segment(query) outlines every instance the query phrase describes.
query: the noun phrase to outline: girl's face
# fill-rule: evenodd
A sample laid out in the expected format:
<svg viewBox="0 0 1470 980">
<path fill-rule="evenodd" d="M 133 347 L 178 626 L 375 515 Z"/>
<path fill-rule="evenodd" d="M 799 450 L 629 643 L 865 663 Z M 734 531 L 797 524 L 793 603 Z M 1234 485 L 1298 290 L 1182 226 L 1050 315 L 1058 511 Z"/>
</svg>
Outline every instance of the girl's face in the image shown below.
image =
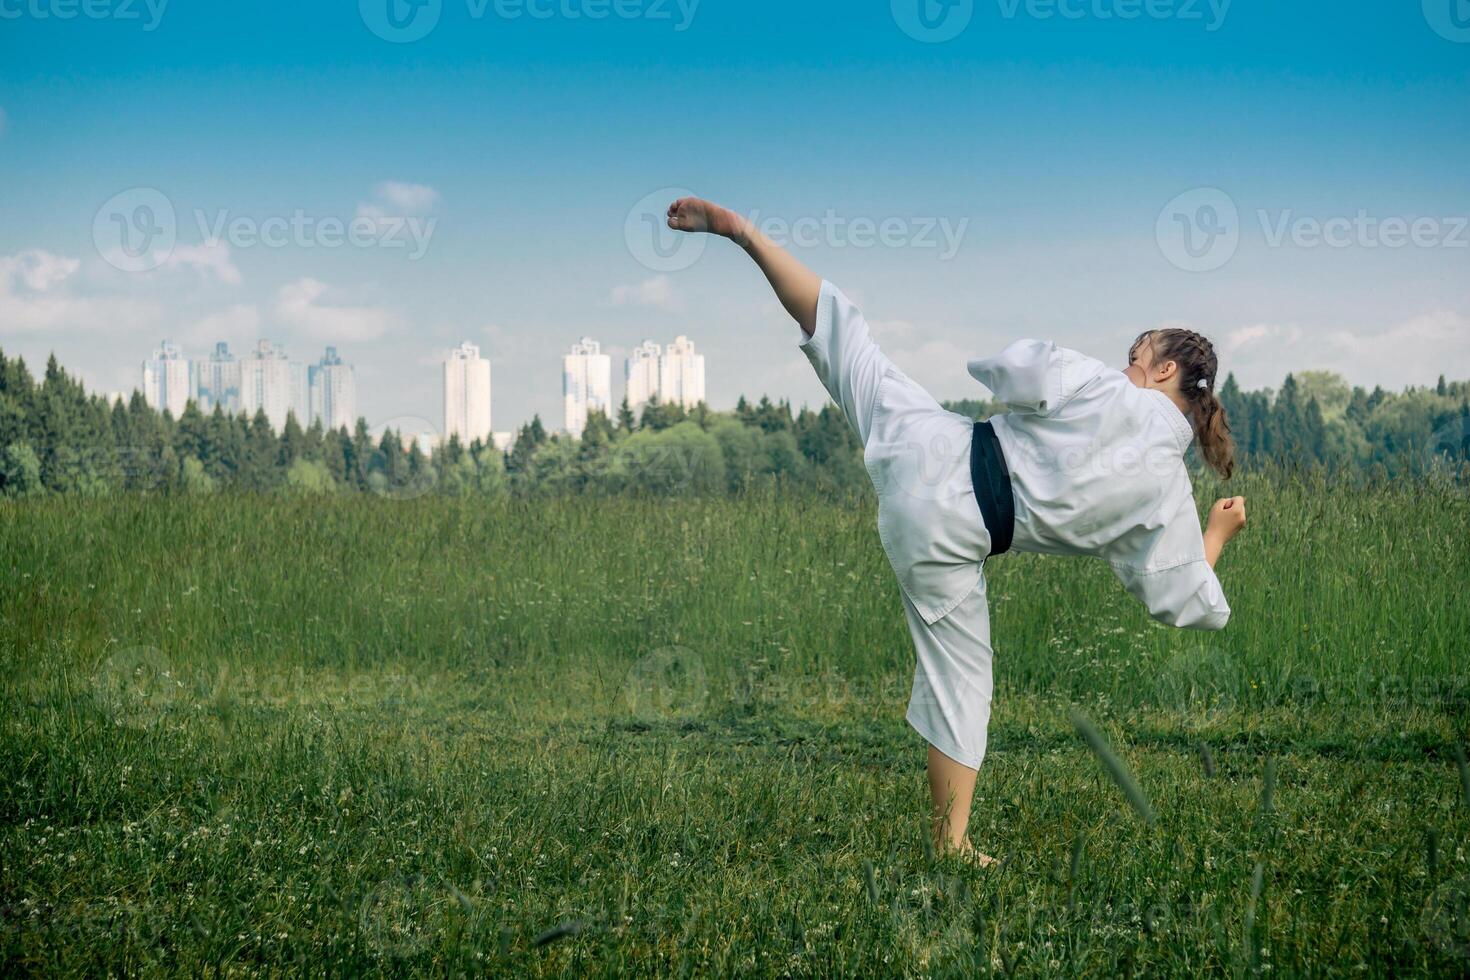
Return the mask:
<svg viewBox="0 0 1470 980">
<path fill-rule="evenodd" d="M 1135 386 L 1142 388 L 1148 388 L 1152 364 L 1152 349 L 1148 339 L 1144 338 L 1137 342 L 1128 354 L 1128 365 L 1123 372 Z"/>
<path fill-rule="evenodd" d="M 1142 388 L 1153 388 L 1169 392 L 1171 388 L 1177 389 L 1177 364 L 1171 360 L 1157 365 L 1150 339 L 1146 336 L 1136 343 L 1129 353 L 1129 363 L 1123 372 L 1135 386 Z"/>
</svg>

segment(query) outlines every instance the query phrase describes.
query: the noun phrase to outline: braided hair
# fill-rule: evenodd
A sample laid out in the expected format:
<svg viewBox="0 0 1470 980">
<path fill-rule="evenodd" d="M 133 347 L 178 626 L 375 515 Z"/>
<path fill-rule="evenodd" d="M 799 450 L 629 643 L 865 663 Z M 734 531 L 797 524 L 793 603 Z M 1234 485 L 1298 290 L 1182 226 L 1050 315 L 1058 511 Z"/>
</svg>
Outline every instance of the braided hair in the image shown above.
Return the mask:
<svg viewBox="0 0 1470 980">
<path fill-rule="evenodd" d="M 1158 364 L 1173 361 L 1178 365 L 1180 393 L 1190 408 L 1190 415 L 1200 453 L 1207 464 L 1223 479 L 1231 480 L 1235 465 L 1235 448 L 1226 412 L 1216 394 L 1218 359 L 1213 344 L 1205 337 L 1190 330 L 1172 328 L 1145 332 L 1134 342 L 1133 351 L 1146 342 L 1150 346 L 1154 362 Z"/>
</svg>

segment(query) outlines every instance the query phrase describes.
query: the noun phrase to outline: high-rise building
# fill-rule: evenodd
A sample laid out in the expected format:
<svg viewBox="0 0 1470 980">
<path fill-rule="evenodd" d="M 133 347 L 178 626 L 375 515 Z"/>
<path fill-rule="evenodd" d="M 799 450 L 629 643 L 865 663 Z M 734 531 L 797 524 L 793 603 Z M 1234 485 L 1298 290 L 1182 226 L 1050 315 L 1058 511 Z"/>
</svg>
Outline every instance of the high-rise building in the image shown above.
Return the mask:
<svg viewBox="0 0 1470 980">
<path fill-rule="evenodd" d="M 677 403 L 688 409 L 705 400 L 705 356 L 695 353 L 694 346 L 686 337 L 681 335 L 665 348 L 659 362 L 659 397 L 663 403 Z"/>
<path fill-rule="evenodd" d="M 154 409 L 160 411 L 167 410 L 176 419 L 182 415 L 188 402 L 193 396 L 192 372 L 190 362 L 184 358 L 179 347 L 165 339 L 159 348 L 153 351 L 151 358 L 142 364 L 142 387 L 146 401 Z"/>
<path fill-rule="evenodd" d="M 285 428 L 288 414 L 298 409 L 299 388 L 294 367 L 281 347 L 262 338 L 254 349 L 240 361 L 240 398 L 242 411 L 253 418 L 257 411 L 263 411 L 277 434 Z M 297 416 L 298 424 L 307 417 L 304 407 Z"/>
<path fill-rule="evenodd" d="M 600 353 L 600 344 L 584 336 L 563 359 L 564 429 L 573 436 L 578 438 L 585 428 L 589 412 L 595 410 L 611 415 L 610 356 Z"/>
<path fill-rule="evenodd" d="M 328 346 L 319 362 L 308 367 L 309 419 L 313 422 L 320 421 L 324 430 L 330 431 L 345 427 L 349 432 L 353 431 L 356 419 L 356 403 L 355 374 L 352 366 L 344 363 L 333 346 Z"/>
<path fill-rule="evenodd" d="M 650 340 L 646 340 L 630 352 L 625 362 L 625 396 L 630 409 L 636 413 L 640 406 L 660 393 L 660 365 L 661 347 Z"/>
<path fill-rule="evenodd" d="M 308 370 L 304 363 L 289 361 L 290 388 L 289 409 L 300 426 L 308 427 L 312 418 Z"/>
<path fill-rule="evenodd" d="M 218 342 L 208 360 L 197 361 L 194 365 L 195 379 L 195 397 L 201 412 L 210 413 L 217 405 L 227 414 L 237 414 L 241 408 L 240 385 L 241 381 L 240 362 L 229 352 L 227 343 Z"/>
<path fill-rule="evenodd" d="M 467 341 L 452 351 L 444 362 L 444 441 L 457 434 L 461 443 L 467 446 L 477 440 L 487 440 L 491 434 L 491 362 L 480 356 L 479 348 Z"/>
</svg>

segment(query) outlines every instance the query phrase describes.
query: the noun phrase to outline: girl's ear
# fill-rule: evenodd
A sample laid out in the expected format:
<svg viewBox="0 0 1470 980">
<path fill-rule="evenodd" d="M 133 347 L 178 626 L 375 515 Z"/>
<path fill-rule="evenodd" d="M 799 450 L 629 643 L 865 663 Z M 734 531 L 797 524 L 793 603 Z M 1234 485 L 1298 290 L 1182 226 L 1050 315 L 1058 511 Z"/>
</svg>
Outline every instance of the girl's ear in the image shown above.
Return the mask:
<svg viewBox="0 0 1470 980">
<path fill-rule="evenodd" d="M 1167 382 L 1177 374 L 1178 370 L 1177 362 L 1170 360 L 1154 366 L 1154 380 L 1159 383 Z"/>
</svg>

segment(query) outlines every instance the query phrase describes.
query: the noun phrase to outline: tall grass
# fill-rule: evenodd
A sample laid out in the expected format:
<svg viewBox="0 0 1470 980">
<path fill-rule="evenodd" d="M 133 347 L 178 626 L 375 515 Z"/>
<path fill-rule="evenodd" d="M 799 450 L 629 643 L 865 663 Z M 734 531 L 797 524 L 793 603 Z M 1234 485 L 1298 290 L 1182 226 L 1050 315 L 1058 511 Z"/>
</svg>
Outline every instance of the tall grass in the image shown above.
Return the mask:
<svg viewBox="0 0 1470 980">
<path fill-rule="evenodd" d="M 115 497 L 0 503 L 0 964 L 8 972 L 599 972 L 940 975 L 1152 972 L 1461 972 L 1470 962 L 1464 919 L 1470 813 L 1454 751 L 1467 740 L 1470 499 L 1432 483 L 1354 488 L 1260 477 L 1246 485 L 1252 521 L 1219 568 L 1235 614 L 1223 634 L 1185 634 L 1152 624 L 1099 563 L 1005 555 L 988 568 L 997 679 L 990 754 L 981 773 L 971 837 L 1006 862 L 998 874 L 924 856 L 923 742 L 901 722 L 913 663 L 894 582 L 875 538 L 871 506 L 765 493 L 740 499 L 543 501 Z M 1068 719 L 1074 707 L 1149 807 L 1154 826 L 1140 821 Z"/>
</svg>

